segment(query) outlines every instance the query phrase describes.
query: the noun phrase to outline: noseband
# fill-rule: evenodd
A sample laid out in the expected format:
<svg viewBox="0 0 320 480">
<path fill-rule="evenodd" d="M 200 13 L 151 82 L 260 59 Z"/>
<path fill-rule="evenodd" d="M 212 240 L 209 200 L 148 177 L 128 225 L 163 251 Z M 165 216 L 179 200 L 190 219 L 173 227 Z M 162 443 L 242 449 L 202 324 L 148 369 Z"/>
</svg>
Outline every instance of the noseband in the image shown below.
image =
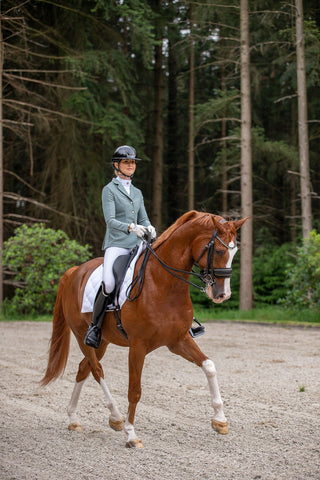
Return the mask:
<svg viewBox="0 0 320 480">
<path fill-rule="evenodd" d="M 232 274 L 232 268 L 213 268 L 214 246 L 215 239 L 219 240 L 227 249 L 233 249 L 236 245 L 232 247 L 223 242 L 221 238 L 217 234 L 217 230 L 215 230 L 210 240 L 203 250 L 195 264 L 200 269 L 198 263 L 207 250 L 207 268 L 200 270 L 200 279 L 207 285 L 213 285 L 215 282 L 215 278 L 231 278 Z"/>
</svg>

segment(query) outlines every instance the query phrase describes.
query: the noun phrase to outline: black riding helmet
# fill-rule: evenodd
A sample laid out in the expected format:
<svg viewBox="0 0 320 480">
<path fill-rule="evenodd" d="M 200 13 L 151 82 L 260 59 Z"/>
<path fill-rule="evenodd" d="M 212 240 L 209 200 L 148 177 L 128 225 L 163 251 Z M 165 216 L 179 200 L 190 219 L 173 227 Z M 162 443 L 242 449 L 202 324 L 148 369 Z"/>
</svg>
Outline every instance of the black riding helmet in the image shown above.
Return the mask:
<svg viewBox="0 0 320 480">
<path fill-rule="evenodd" d="M 120 169 L 120 161 L 124 159 L 131 159 L 137 161 L 142 160 L 136 156 L 136 151 L 133 147 L 126 145 L 122 145 L 124 146 L 119 146 L 114 152 L 112 158 L 112 163 L 113 167 L 116 171 L 129 178 L 133 178 L 133 175 L 129 176 L 125 175 Z M 118 163 L 118 168 L 115 167 L 115 163 Z"/>
<path fill-rule="evenodd" d="M 136 151 L 133 147 L 126 145 L 124 145 L 119 147 L 114 151 L 112 159 L 112 163 L 117 162 L 118 162 L 123 159 L 128 159 L 141 160 L 139 157 L 138 159 L 136 155 Z"/>
</svg>

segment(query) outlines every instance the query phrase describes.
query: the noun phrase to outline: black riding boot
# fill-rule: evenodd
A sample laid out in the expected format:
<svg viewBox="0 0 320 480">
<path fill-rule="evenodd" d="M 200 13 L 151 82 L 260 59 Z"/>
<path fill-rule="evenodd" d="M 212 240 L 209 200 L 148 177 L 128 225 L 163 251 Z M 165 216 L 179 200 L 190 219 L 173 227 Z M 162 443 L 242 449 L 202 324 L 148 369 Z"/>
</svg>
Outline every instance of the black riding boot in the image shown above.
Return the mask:
<svg viewBox="0 0 320 480">
<path fill-rule="evenodd" d="M 101 286 L 100 286 L 96 296 L 93 308 L 92 320 L 91 324 L 88 329 L 84 342 L 86 345 L 97 349 L 100 345 L 101 341 L 101 328 L 105 315 L 107 306 L 110 302 L 110 295 L 105 292 L 104 283 L 102 282 Z"/>
</svg>

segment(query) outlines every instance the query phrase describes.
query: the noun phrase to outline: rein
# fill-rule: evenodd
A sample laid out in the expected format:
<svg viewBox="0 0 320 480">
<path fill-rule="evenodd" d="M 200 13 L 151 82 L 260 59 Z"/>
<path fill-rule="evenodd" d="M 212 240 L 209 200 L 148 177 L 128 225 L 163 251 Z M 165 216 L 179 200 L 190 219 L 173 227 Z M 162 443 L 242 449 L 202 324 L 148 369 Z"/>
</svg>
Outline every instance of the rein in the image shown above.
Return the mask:
<svg viewBox="0 0 320 480">
<path fill-rule="evenodd" d="M 145 240 L 146 250 L 139 272 L 127 289 L 126 295 L 128 300 L 132 301 L 139 297 L 143 288 L 145 273 L 145 268 L 151 252 L 166 271 L 178 279 L 183 281 L 204 292 L 208 286 L 212 286 L 215 282 L 215 278 L 230 278 L 232 274 L 232 268 L 213 268 L 214 244 L 215 239 L 219 240 L 227 249 L 234 248 L 226 245 L 218 235 L 216 230 L 215 230 L 210 240 L 201 253 L 194 265 L 199 268 L 198 263 L 208 249 L 207 260 L 207 267 L 198 273 L 193 271 L 187 271 L 169 266 L 162 260 L 158 256 L 151 246 L 151 238 L 148 232 L 148 238 Z M 176 272 L 183 274 L 192 275 L 200 279 L 207 287 L 202 287 L 175 273 Z M 137 292 L 132 298 L 131 295 L 132 291 L 137 285 Z"/>
<path fill-rule="evenodd" d="M 128 287 L 126 292 L 126 296 L 129 301 L 132 301 L 139 297 L 141 293 L 143 287 L 145 274 L 145 270 L 148 259 L 149 259 L 150 251 L 154 252 L 153 251 L 150 245 L 151 241 L 151 235 L 148 231 L 148 239 L 145 243 L 147 247 L 146 251 L 145 251 L 143 260 L 140 268 L 139 271 L 136 276 Z M 131 295 L 132 291 L 135 287 L 136 285 L 137 287 L 137 293 L 132 298 Z"/>
</svg>

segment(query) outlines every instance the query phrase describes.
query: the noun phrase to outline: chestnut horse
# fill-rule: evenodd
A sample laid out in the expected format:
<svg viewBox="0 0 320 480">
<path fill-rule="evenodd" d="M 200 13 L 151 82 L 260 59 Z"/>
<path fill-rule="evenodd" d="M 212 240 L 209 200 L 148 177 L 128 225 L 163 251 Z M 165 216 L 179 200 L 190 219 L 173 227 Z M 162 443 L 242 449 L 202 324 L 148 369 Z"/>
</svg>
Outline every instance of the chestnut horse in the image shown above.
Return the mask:
<svg viewBox="0 0 320 480">
<path fill-rule="evenodd" d="M 152 351 L 162 346 L 167 346 L 171 352 L 179 355 L 202 368 L 208 382 L 213 410 L 212 427 L 220 433 L 225 434 L 229 431 L 218 386 L 215 364 L 201 351 L 189 332 L 193 319 L 193 311 L 189 291 L 188 279 L 194 263 L 198 263 L 199 267 L 205 271 L 203 278 L 207 295 L 215 303 L 220 303 L 231 297 L 230 282 L 232 259 L 237 250 L 236 241 L 236 232 L 246 220 L 228 221 L 216 215 L 191 211 L 183 215 L 154 242 L 153 249 L 156 255 L 151 254 L 146 265 L 144 285 L 140 295 L 132 301 L 125 301 L 121 311 L 122 324 L 127 334 L 128 339 L 117 328 L 116 319 L 112 312 L 107 312 L 102 329 L 102 342 L 97 350 L 85 345 L 84 340 L 87 329 L 91 321 L 91 313 L 81 313 L 83 293 L 87 281 L 92 271 L 103 262 L 103 258 L 96 258 L 80 266 L 69 269 L 61 278 L 54 309 L 53 328 L 47 370 L 41 382 L 44 386 L 64 372 L 68 357 L 71 329 L 85 358 L 80 362 L 74 388 L 68 408 L 69 422 L 69 429 L 78 431 L 82 429 L 76 411 L 79 398 L 84 382 L 91 372 L 105 394 L 107 406 L 110 410 L 109 425 L 116 430 L 125 430 L 127 437 L 126 447 L 142 448 L 143 444 L 135 433 L 134 424 L 135 411 L 141 395 L 141 377 L 145 356 Z M 109 343 L 129 348 L 129 364 L 128 413 L 124 421 L 104 379 L 104 373 L 100 362 Z M 141 257 L 135 267 L 137 273 L 142 262 Z M 170 271 L 163 266 L 172 267 Z"/>
</svg>

